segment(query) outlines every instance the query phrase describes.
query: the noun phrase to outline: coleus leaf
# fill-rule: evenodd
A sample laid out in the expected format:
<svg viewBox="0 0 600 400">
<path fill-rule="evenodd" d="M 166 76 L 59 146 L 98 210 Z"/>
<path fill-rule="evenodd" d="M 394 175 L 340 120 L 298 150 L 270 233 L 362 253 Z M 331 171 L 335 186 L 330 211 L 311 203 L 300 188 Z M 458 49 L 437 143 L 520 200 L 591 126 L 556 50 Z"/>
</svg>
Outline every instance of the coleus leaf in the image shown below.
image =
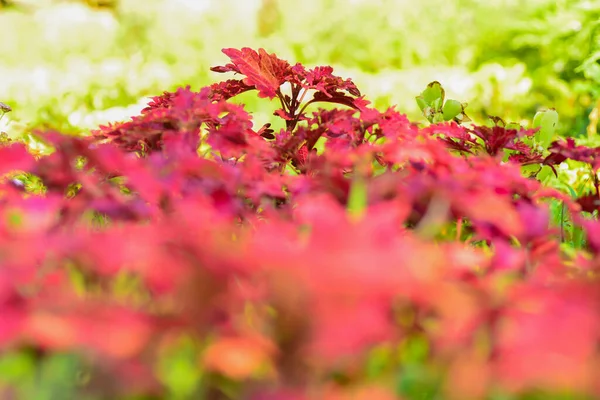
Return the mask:
<svg viewBox="0 0 600 400">
<path fill-rule="evenodd" d="M 247 85 L 241 80 L 236 80 L 233 79 L 211 85 L 211 92 L 210 96 L 213 101 L 227 100 L 233 97 L 250 90 L 254 90 L 255 86 Z"/>
<path fill-rule="evenodd" d="M 353 96 L 361 96 L 360 92 L 356 86 L 350 79 L 346 79 L 333 75 L 333 68 L 329 66 L 322 66 L 307 70 L 302 65 L 297 64 L 292 67 L 289 63 L 280 59 L 274 54 L 269 54 L 262 48 L 257 52 L 249 48 L 238 49 L 223 49 L 223 53 L 230 57 L 232 64 L 211 68 L 215 73 L 232 72 L 246 75 L 246 78 L 239 81 L 232 80 L 225 83 L 212 85 L 215 99 L 226 99 L 255 87 L 259 92 L 259 97 L 275 98 L 280 87 L 285 81 L 303 88 L 315 90 L 329 98 L 342 95 L 338 91 L 345 91 Z M 292 100 L 286 95 L 285 99 L 288 103 Z"/>
<path fill-rule="evenodd" d="M 34 158 L 27 150 L 25 145 L 16 143 L 9 146 L 0 146 L 0 176 L 8 172 L 16 170 L 28 170 L 33 167 L 35 162 Z"/>
<path fill-rule="evenodd" d="M 313 97 L 313 101 L 312 99 L 311 102 L 326 102 L 335 103 L 347 106 L 353 108 L 357 110 L 359 109 L 355 104 L 355 99 L 342 93 L 338 92 L 331 94 L 323 92 L 316 92 Z"/>
<path fill-rule="evenodd" d="M 287 121 L 292 121 L 294 120 L 293 116 L 290 115 L 290 113 L 281 108 L 279 108 L 273 112 L 273 115 L 278 116 L 284 120 Z"/>
<path fill-rule="evenodd" d="M 243 79 L 243 83 L 248 86 L 255 86 L 259 93 L 259 97 L 267 97 L 272 99 L 278 95 L 276 93 L 281 84 L 285 82 L 285 77 L 290 74 L 290 66 L 288 62 L 280 59 L 274 54 L 269 54 L 262 48 L 257 52 L 250 48 L 245 47 L 240 50 L 232 48 L 228 48 L 221 50 L 224 54 L 230 57 L 232 64 L 228 64 L 223 67 L 214 67 L 210 69 L 216 72 L 234 72 L 242 74 L 247 77 Z"/>
<path fill-rule="evenodd" d="M 328 97 L 333 97 L 338 91 L 342 90 L 346 91 L 350 94 L 357 97 L 362 95 L 354 83 L 349 79 L 344 80 L 340 77 L 333 75 L 333 68 L 329 66 L 322 66 L 306 71 L 302 71 L 295 66 L 293 69 L 300 76 L 304 78 L 304 80 L 301 84 L 304 88 L 316 90 Z"/>
<path fill-rule="evenodd" d="M 264 138 L 269 139 L 275 139 L 274 130 L 270 128 L 272 124 L 268 123 L 264 125 L 257 131 L 258 135 Z"/>
<path fill-rule="evenodd" d="M 598 193 L 593 193 L 595 194 L 590 194 L 584 195 L 576 199 L 576 203 L 580 205 L 582 210 L 589 213 L 592 213 L 597 210 L 600 210 L 600 197 Z"/>
<path fill-rule="evenodd" d="M 424 129 L 423 131 L 429 133 L 443 136 L 438 137 L 438 139 L 445 143 L 450 148 L 465 153 L 474 153 L 474 150 L 480 148 L 479 144 L 471 134 L 467 130 L 453 122 L 449 123 L 444 123 L 434 124 Z"/>
<path fill-rule="evenodd" d="M 504 148 L 508 149 L 519 150 L 516 146 L 517 141 L 524 136 L 530 136 L 534 134 L 535 130 L 525 130 L 509 129 L 499 125 L 492 126 L 494 127 L 480 126 L 476 126 L 469 130 L 473 134 L 482 139 L 486 152 L 491 155 L 494 156 L 498 155 Z"/>
<path fill-rule="evenodd" d="M 570 137 L 565 140 L 553 141 L 548 149 L 550 153 L 544 161 L 544 165 L 556 165 L 561 163 L 567 159 L 589 163 L 595 170 L 600 168 L 600 147 L 592 148 L 580 145 L 576 145 L 575 140 Z"/>
<path fill-rule="evenodd" d="M 148 106 L 141 110 L 142 114 L 146 113 L 154 109 L 159 108 L 169 108 L 172 104 L 172 100 L 177 94 L 173 92 L 169 92 L 165 91 L 162 95 L 158 96 L 152 97 L 151 101 L 148 104 Z"/>
</svg>

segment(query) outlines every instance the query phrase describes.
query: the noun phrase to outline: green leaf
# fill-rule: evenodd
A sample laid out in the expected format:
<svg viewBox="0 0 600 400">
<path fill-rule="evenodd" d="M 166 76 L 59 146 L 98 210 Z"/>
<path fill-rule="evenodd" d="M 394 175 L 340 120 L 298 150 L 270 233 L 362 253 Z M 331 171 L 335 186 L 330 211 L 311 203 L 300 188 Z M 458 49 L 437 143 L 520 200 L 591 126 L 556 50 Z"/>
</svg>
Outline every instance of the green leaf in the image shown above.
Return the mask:
<svg viewBox="0 0 600 400">
<path fill-rule="evenodd" d="M 443 118 L 436 118 L 436 114 L 441 112 L 445 96 L 445 92 L 440 83 L 436 81 L 430 83 L 424 91 L 418 96 L 416 98 L 417 103 L 423 114 L 430 122 L 441 122 Z"/>
<path fill-rule="evenodd" d="M 548 184 L 550 180 L 555 178 L 554 172 L 553 172 L 552 168 L 546 165 L 544 165 L 539 173 L 538 172 L 537 179 L 543 184 Z"/>
<path fill-rule="evenodd" d="M 160 358 L 156 368 L 156 373 L 159 379 L 169 390 L 174 398 L 192 398 L 196 392 L 199 384 L 202 378 L 202 372 L 198 367 L 196 358 L 198 353 L 197 345 L 189 338 L 182 336 L 174 346 L 166 350 L 164 356 Z"/>
<path fill-rule="evenodd" d="M 534 117 L 533 122 L 533 127 L 535 128 L 539 127 L 541 129 L 536 133 L 535 137 L 538 143 L 545 149 L 549 146 L 553 139 L 558 122 L 559 118 L 558 113 L 553 108 L 548 110 L 537 112 Z"/>
<path fill-rule="evenodd" d="M 585 238 L 585 233 L 583 229 L 579 226 L 575 226 L 573 227 L 572 240 L 573 244 L 572 242 L 573 247 L 578 248 L 582 248 L 584 244 Z"/>
<path fill-rule="evenodd" d="M 404 367 L 399 373 L 396 385 L 396 392 L 403 398 L 418 400 L 433 399 L 439 399 L 438 393 L 440 390 L 440 380 L 431 372 L 421 365 L 410 364 Z"/>
<path fill-rule="evenodd" d="M 540 165 L 538 164 L 533 164 L 531 165 L 526 165 L 521 167 L 521 171 L 522 173 L 525 177 L 529 177 L 539 172 L 540 170 Z"/>
<path fill-rule="evenodd" d="M 369 378 L 374 379 L 380 376 L 384 373 L 386 369 L 390 368 L 393 364 L 394 360 L 392 351 L 389 347 L 385 346 L 380 346 L 375 348 L 370 352 L 366 365 L 366 374 Z"/>
<path fill-rule="evenodd" d="M 35 363 L 33 357 L 29 354 L 25 352 L 9 352 L 0 357 L 0 382 L 5 382 L 14 383 L 22 381 L 32 375 L 35 369 Z"/>
<path fill-rule="evenodd" d="M 428 84 L 427 88 L 420 94 L 428 104 L 432 105 L 435 101 L 439 99 L 440 107 L 445 97 L 445 92 L 443 88 L 439 82 L 435 81 Z"/>
<path fill-rule="evenodd" d="M 420 364 L 424 362 L 428 356 L 430 352 L 430 346 L 429 342 L 426 337 L 418 335 L 408 338 L 401 344 L 400 351 L 400 358 L 403 363 L 410 364 Z"/>
<path fill-rule="evenodd" d="M 441 112 L 442 108 L 442 98 L 436 98 L 431 104 L 433 109 L 436 113 Z"/>
<path fill-rule="evenodd" d="M 449 121 L 455 118 L 463 112 L 463 107 L 460 102 L 456 100 L 451 99 L 447 100 L 443 107 L 443 117 L 445 121 Z"/>
<path fill-rule="evenodd" d="M 45 358 L 41 364 L 38 364 L 36 374 L 35 383 L 24 387 L 26 392 L 24 398 L 33 398 L 41 400 L 50 400 L 62 398 L 77 398 L 76 391 L 77 382 L 82 370 L 82 366 L 78 357 L 74 354 L 62 353 L 55 353 Z"/>
<path fill-rule="evenodd" d="M 428 106 L 428 104 L 426 101 L 423 96 L 417 96 L 416 99 L 418 106 L 423 113 Z"/>
<path fill-rule="evenodd" d="M 368 201 L 367 196 L 367 184 L 365 180 L 361 177 L 356 177 L 353 181 L 348 198 L 347 208 L 349 213 L 354 217 L 360 217 L 363 213 L 367 206 Z"/>
<path fill-rule="evenodd" d="M 435 125 L 435 123 L 439 123 L 444 121 L 444 118 L 442 114 L 440 113 L 435 113 L 432 118 L 432 121 Z"/>
<path fill-rule="evenodd" d="M 66 270 L 74 290 L 78 296 L 84 296 L 86 292 L 86 284 L 85 277 L 81 270 L 79 270 L 76 266 L 69 262 L 66 266 Z"/>
</svg>

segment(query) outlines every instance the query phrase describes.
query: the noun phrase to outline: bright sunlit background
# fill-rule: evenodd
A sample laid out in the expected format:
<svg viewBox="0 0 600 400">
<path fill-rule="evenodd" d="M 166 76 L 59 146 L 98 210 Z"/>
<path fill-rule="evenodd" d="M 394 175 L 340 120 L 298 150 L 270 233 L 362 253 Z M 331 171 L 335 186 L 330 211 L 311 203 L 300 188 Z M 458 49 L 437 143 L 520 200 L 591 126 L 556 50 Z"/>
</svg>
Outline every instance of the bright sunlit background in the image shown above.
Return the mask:
<svg viewBox="0 0 600 400">
<path fill-rule="evenodd" d="M 308 0 L 79 0 L 3 0 L 0 5 L 0 100 L 14 109 L 0 121 L 0 130 L 14 136 L 33 128 L 55 128 L 67 133 L 84 133 L 106 122 L 124 120 L 140 111 L 151 96 L 189 84 L 194 90 L 224 78 L 208 68 L 228 62 L 220 50 L 225 47 L 263 47 L 292 63 L 300 62 L 308 66 L 331 64 L 338 75 L 352 78 L 364 94 L 378 107 L 393 105 L 413 119 L 422 120 L 414 99 L 429 81 L 439 80 L 452 98 L 469 103 L 467 114 L 482 123 L 487 115 L 499 115 L 511 121 L 527 124 L 537 110 L 554 106 L 561 115 L 560 132 L 566 135 L 582 136 L 594 131 L 599 107 L 600 83 L 600 2 L 588 0 Z M 269 118 L 270 107 L 262 101 L 249 104 L 257 119 Z"/>
</svg>

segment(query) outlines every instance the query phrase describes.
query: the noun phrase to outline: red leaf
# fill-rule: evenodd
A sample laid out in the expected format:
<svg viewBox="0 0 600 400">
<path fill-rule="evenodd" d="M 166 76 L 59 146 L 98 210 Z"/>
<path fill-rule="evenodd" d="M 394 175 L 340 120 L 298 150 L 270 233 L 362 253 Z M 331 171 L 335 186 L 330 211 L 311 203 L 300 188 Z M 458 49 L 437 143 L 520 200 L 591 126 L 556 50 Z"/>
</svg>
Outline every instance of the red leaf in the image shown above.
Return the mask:
<svg viewBox="0 0 600 400">
<path fill-rule="evenodd" d="M 314 94 L 312 101 L 317 102 L 326 102 L 335 103 L 351 107 L 357 110 L 359 109 L 354 103 L 355 99 L 340 92 L 336 92 L 331 94 L 324 92 L 318 92 Z"/>
<path fill-rule="evenodd" d="M 312 89 L 314 89 L 324 94 L 328 97 L 332 97 L 338 90 L 344 90 L 352 95 L 357 97 L 361 96 L 361 93 L 352 81 L 348 79 L 344 80 L 340 77 L 333 75 L 333 68 L 329 66 L 320 66 L 322 67 L 317 67 L 306 72 L 303 75 L 305 79 L 303 86 Z"/>
<path fill-rule="evenodd" d="M 544 164 L 549 165 L 554 165 L 559 164 L 565 160 L 568 159 L 589 163 L 596 169 L 598 168 L 598 159 L 600 159 L 600 147 L 592 148 L 575 144 L 575 140 L 570 137 L 563 141 L 554 141 L 549 148 L 551 154 L 544 160 Z"/>
<path fill-rule="evenodd" d="M 146 113 L 151 110 L 158 108 L 169 108 L 172 104 L 172 99 L 175 97 L 176 93 L 170 92 L 165 91 L 162 95 L 154 97 L 152 99 L 148 104 L 148 106 L 142 110 L 142 113 Z"/>
<path fill-rule="evenodd" d="M 211 90 L 211 94 L 210 96 L 213 101 L 227 100 L 233 97 L 250 90 L 254 90 L 255 86 L 247 85 L 241 80 L 236 80 L 232 79 L 224 82 L 217 83 L 210 86 Z"/>
<path fill-rule="evenodd" d="M 512 294 L 512 301 L 498 334 L 498 355 L 497 365 L 499 378 L 508 387 L 517 390 L 535 387 L 542 387 L 552 390 L 561 390 L 588 391 L 592 386 L 597 368 L 596 347 L 598 327 L 598 319 L 594 311 L 598 305 L 589 289 L 580 285 L 546 288 L 538 287 L 531 284 Z"/>
<path fill-rule="evenodd" d="M 230 48 L 222 49 L 223 53 L 230 57 L 233 64 L 225 67 L 217 67 L 212 71 L 222 72 L 231 71 L 238 72 L 246 76 L 242 83 L 249 86 L 255 86 L 259 93 L 259 97 L 264 97 L 273 98 L 277 96 L 276 92 L 285 80 L 286 75 L 290 75 L 290 65 L 285 61 L 277 58 L 275 54 L 269 54 L 262 48 L 257 52 L 250 48 L 245 47 L 240 50 Z"/>
<path fill-rule="evenodd" d="M 22 144 L 13 144 L 9 146 L 0 147 L 0 175 L 16 170 L 28 170 L 35 165 L 34 157 L 28 152 L 26 146 Z"/>
</svg>

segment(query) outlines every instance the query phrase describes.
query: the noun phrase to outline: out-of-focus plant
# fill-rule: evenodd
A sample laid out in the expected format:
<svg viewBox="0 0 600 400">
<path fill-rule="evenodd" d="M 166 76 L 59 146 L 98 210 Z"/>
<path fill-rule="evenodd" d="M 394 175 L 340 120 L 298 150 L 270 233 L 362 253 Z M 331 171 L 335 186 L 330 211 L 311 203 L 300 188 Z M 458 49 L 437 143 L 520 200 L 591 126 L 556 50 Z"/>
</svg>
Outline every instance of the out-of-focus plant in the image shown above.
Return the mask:
<svg viewBox="0 0 600 400">
<path fill-rule="evenodd" d="M 445 100 L 445 91 L 439 82 L 435 81 L 428 85 L 426 89 L 416 98 L 418 104 L 425 117 L 432 123 L 437 123 L 445 121 L 454 121 L 458 123 L 467 122 L 470 120 L 465 113 L 466 103 L 460 103 L 459 101 L 451 99 Z"/>
<path fill-rule="evenodd" d="M 532 113 L 541 105 L 551 104 L 562 112 L 560 132 L 574 136 L 584 135 L 590 123 L 589 115 L 599 98 L 598 88 L 599 81 L 594 79 L 592 69 L 594 55 L 600 50 L 600 4 L 594 1 L 564 0 L 556 2 L 534 1 L 525 3 L 517 2 L 509 2 L 505 4 L 504 13 L 494 8 L 493 2 L 480 3 L 481 10 L 494 16 L 495 24 L 488 24 L 484 19 L 474 20 L 474 30 L 480 34 L 482 51 L 477 54 L 473 61 L 474 65 L 492 61 L 507 65 L 522 64 L 526 66 L 528 75 L 532 81 L 530 94 L 518 102 L 525 113 Z M 500 33 L 497 26 L 503 26 Z M 501 111 L 499 107 L 491 112 Z"/>
</svg>

